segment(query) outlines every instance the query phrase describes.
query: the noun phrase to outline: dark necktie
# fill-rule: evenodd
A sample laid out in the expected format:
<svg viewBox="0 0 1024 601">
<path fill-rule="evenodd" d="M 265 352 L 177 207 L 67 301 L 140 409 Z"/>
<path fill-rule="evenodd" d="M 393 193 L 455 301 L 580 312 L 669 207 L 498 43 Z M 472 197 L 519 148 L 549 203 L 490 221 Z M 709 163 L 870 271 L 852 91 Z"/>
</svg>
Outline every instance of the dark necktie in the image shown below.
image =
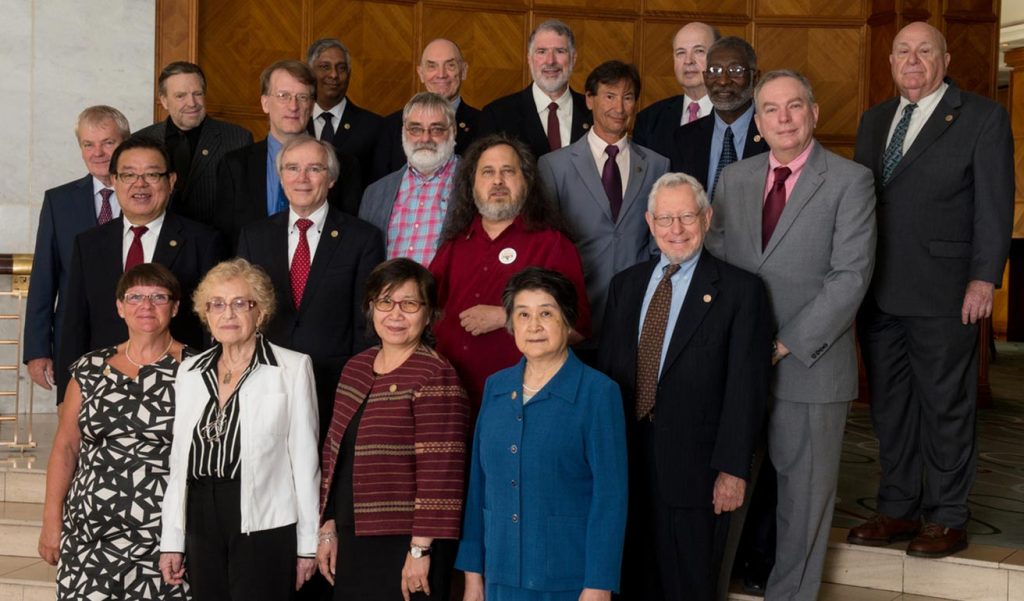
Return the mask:
<svg viewBox="0 0 1024 601">
<path fill-rule="evenodd" d="M 131 226 L 130 229 L 134 236 L 133 240 L 130 244 L 125 263 L 124 270 L 126 272 L 132 268 L 144 262 L 144 254 L 141 242 L 141 236 L 148 231 L 148 227 L 144 226 Z"/>
<path fill-rule="evenodd" d="M 110 198 L 114 191 L 109 188 L 104 188 L 99 191 L 101 198 L 101 207 L 97 219 L 98 225 L 102 225 L 108 222 L 112 219 L 112 207 L 110 202 Z"/>
<path fill-rule="evenodd" d="M 608 145 L 605 150 L 608 157 L 604 164 L 601 176 L 603 187 L 607 195 L 611 212 L 613 222 L 617 222 L 622 203 L 622 184 L 621 175 L 616 160 L 619 149 L 616 145 Z"/>
<path fill-rule="evenodd" d="M 178 132 L 177 138 L 171 150 L 172 154 L 172 169 L 177 175 L 177 179 L 175 187 L 175 192 L 185 193 L 184 192 L 188 183 L 191 165 L 192 155 L 191 146 L 185 132 Z M 181 197 L 177 194 L 175 194 L 176 199 Z"/>
<path fill-rule="evenodd" d="M 562 147 L 559 122 L 557 114 L 558 104 L 553 102 L 548 105 L 547 132 L 550 151 L 558 150 Z"/>
<path fill-rule="evenodd" d="M 688 115 L 686 123 L 690 123 L 698 119 L 698 115 L 700 107 L 698 102 L 694 101 L 687 106 Z"/>
<path fill-rule="evenodd" d="M 718 181 L 721 173 L 724 168 L 737 160 L 737 155 L 734 143 L 734 136 L 731 126 L 726 128 L 723 140 L 723 145 L 719 160 L 717 165 L 713 182 L 711 187 L 708 192 L 710 197 Z"/>
<path fill-rule="evenodd" d="M 774 171 L 774 183 L 764 203 L 762 219 L 762 251 L 766 248 L 786 204 L 786 191 L 785 182 L 791 173 L 789 167 L 776 167 Z"/>
<path fill-rule="evenodd" d="M 655 403 L 659 376 L 662 347 L 667 327 L 672 295 L 672 285 L 671 278 L 681 267 L 677 264 L 670 264 L 664 267 L 663 275 L 657 286 L 649 304 L 639 339 L 637 354 L 636 397 L 635 416 L 638 421 L 650 415 Z"/>
<path fill-rule="evenodd" d="M 329 143 L 333 143 L 335 132 L 332 122 L 333 114 L 329 112 L 324 112 L 319 116 L 325 121 L 321 131 L 320 140 Z"/>
<path fill-rule="evenodd" d="M 893 172 L 903 156 L 903 145 L 913 111 L 917 108 L 918 104 L 908 104 L 904 109 L 903 114 L 894 131 L 889 144 L 885 150 L 883 156 L 883 184 L 887 183 Z"/>
<path fill-rule="evenodd" d="M 302 218 L 296 221 L 295 225 L 299 232 L 299 238 L 297 247 L 292 259 L 290 272 L 292 293 L 296 309 L 300 307 L 310 269 L 311 255 L 307 237 L 307 232 L 313 224 L 311 220 Z"/>
</svg>

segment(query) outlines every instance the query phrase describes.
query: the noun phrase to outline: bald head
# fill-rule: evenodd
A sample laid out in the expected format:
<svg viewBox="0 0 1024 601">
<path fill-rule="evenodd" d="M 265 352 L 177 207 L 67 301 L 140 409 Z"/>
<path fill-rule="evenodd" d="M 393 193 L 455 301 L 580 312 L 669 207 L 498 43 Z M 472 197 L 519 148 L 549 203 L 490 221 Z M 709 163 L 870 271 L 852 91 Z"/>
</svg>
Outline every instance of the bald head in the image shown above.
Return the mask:
<svg viewBox="0 0 1024 601">
<path fill-rule="evenodd" d="M 449 101 L 454 101 L 459 95 L 461 84 L 464 80 L 468 71 L 468 64 L 464 61 L 460 48 L 451 40 L 440 38 L 432 41 L 426 45 L 423 51 L 417 72 L 427 91 L 440 95 Z"/>
<path fill-rule="evenodd" d="M 900 94 L 912 102 L 916 102 L 937 90 L 941 85 L 950 61 L 945 39 L 941 32 L 925 22 L 913 22 L 901 29 L 895 37 L 890 61 L 893 79 Z"/>
<path fill-rule="evenodd" d="M 703 73 L 706 67 L 706 55 L 709 48 L 720 36 L 718 30 L 704 23 L 698 22 L 692 22 L 681 28 L 674 37 L 673 42 L 674 72 L 677 80 L 689 98 L 695 100 L 702 98 L 706 93 L 703 78 Z"/>
</svg>

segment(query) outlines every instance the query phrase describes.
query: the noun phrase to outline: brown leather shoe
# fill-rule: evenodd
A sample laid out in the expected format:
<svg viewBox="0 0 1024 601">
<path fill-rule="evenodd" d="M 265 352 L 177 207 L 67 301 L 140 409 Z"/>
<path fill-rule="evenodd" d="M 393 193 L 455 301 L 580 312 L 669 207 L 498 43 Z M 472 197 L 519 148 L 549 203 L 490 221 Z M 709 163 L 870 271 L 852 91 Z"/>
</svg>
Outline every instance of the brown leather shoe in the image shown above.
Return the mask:
<svg viewBox="0 0 1024 601">
<path fill-rule="evenodd" d="M 884 546 L 896 541 L 915 539 L 920 528 L 920 522 L 916 520 L 906 520 L 893 518 L 879 513 L 860 525 L 851 529 L 846 540 L 851 544 L 871 546 Z"/>
<path fill-rule="evenodd" d="M 966 530 L 945 527 L 935 523 L 928 522 L 923 527 L 918 535 L 912 540 L 907 549 L 907 554 L 914 557 L 933 558 L 939 558 L 948 556 L 964 549 L 968 546 Z"/>
</svg>

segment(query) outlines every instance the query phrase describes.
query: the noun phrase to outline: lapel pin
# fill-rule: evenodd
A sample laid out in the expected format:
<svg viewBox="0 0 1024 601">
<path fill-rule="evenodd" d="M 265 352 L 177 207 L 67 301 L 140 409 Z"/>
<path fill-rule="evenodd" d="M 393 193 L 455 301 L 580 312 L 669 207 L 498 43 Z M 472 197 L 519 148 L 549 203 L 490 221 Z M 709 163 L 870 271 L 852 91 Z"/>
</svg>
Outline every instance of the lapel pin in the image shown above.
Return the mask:
<svg viewBox="0 0 1024 601">
<path fill-rule="evenodd" d="M 169 245 L 172 247 L 176 247 L 178 245 L 177 241 L 172 239 L 172 240 L 169 241 Z"/>
<path fill-rule="evenodd" d="M 202 148 L 201 154 L 204 156 L 208 156 L 209 154 L 209 150 L 204 148 L 203 150 Z"/>
<path fill-rule="evenodd" d="M 397 391 L 397 385 L 395 384 L 391 384 L 389 388 L 389 391 L 393 393 Z"/>
<path fill-rule="evenodd" d="M 952 114 L 947 114 L 945 117 L 945 121 L 948 122 L 952 122 L 954 118 Z"/>
<path fill-rule="evenodd" d="M 712 296 L 709 294 L 705 294 L 703 297 L 703 302 L 708 303 L 710 303 L 712 299 Z"/>
<path fill-rule="evenodd" d="M 343 127 L 347 130 L 351 129 L 351 124 L 349 123 L 344 123 Z"/>
<path fill-rule="evenodd" d="M 753 137 L 753 141 L 756 143 L 760 143 L 762 139 L 762 135 L 758 134 Z"/>
<path fill-rule="evenodd" d="M 336 238 L 340 235 L 339 234 L 338 230 L 332 230 L 330 234 L 332 238 Z"/>
<path fill-rule="evenodd" d="M 462 129 L 466 129 L 466 125 L 465 122 L 461 122 L 457 125 Z"/>
<path fill-rule="evenodd" d="M 513 400 L 517 398 L 517 393 L 518 392 L 514 391 L 511 393 L 511 397 Z"/>
<path fill-rule="evenodd" d="M 582 126 L 583 129 L 585 130 L 589 129 L 590 125 L 589 123 L 583 123 Z"/>
</svg>

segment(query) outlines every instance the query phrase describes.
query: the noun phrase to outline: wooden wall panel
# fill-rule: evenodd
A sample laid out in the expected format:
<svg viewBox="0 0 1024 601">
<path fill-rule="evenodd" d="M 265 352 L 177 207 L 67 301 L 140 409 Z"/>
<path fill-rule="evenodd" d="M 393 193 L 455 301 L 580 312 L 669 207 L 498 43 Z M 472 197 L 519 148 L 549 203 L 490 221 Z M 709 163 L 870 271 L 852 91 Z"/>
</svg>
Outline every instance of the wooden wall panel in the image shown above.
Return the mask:
<svg viewBox="0 0 1024 601">
<path fill-rule="evenodd" d="M 759 17 L 808 17 L 812 16 L 816 18 L 861 18 L 865 7 L 863 2 L 856 2 L 848 0 L 772 0 L 758 2 L 756 14 Z"/>
<path fill-rule="evenodd" d="M 995 50 L 998 42 L 999 28 L 998 21 L 986 23 L 950 19 L 946 24 L 945 33 L 948 49 L 951 55 L 951 60 L 947 74 L 962 88 L 982 95 L 995 96 L 997 62 L 998 54 Z"/>
<path fill-rule="evenodd" d="M 735 16 L 747 19 L 750 17 L 748 0 L 645 0 L 645 10 L 652 13 L 661 13 L 665 12 L 678 13 L 687 17 L 684 22 L 692 20 L 710 20 L 722 16 Z"/>
</svg>

